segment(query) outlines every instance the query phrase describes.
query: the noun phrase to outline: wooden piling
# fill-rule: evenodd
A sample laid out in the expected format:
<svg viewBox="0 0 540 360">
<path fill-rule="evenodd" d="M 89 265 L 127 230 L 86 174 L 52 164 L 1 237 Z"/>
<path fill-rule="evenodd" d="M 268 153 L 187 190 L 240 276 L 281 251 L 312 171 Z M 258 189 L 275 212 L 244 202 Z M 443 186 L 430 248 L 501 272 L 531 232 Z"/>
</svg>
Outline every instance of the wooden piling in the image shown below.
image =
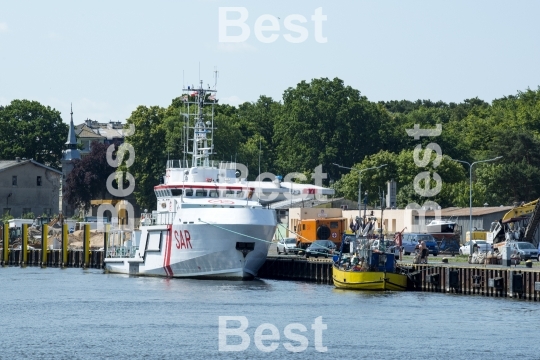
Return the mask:
<svg viewBox="0 0 540 360">
<path fill-rule="evenodd" d="M 21 251 L 21 255 L 22 255 L 20 263 L 22 267 L 26 266 L 28 262 L 28 224 L 22 224 L 22 232 Z"/>
<path fill-rule="evenodd" d="M 48 225 L 46 224 L 42 224 L 41 239 L 41 264 L 39 264 L 43 267 L 47 267 L 47 258 L 48 232 Z"/>
<path fill-rule="evenodd" d="M 4 223 L 3 226 L 3 245 L 2 266 L 7 266 L 9 263 L 9 227 L 8 223 Z"/>
<path fill-rule="evenodd" d="M 68 265 L 68 238 L 69 240 L 68 233 L 68 225 L 66 224 L 62 224 L 61 235 L 62 244 L 61 247 L 61 254 L 62 254 L 61 258 L 61 262 L 60 266 L 63 267 L 67 267 Z"/>
<path fill-rule="evenodd" d="M 83 246 L 83 251 L 82 268 L 84 269 L 89 267 L 90 263 L 90 225 L 85 223 L 84 227 Z"/>
</svg>

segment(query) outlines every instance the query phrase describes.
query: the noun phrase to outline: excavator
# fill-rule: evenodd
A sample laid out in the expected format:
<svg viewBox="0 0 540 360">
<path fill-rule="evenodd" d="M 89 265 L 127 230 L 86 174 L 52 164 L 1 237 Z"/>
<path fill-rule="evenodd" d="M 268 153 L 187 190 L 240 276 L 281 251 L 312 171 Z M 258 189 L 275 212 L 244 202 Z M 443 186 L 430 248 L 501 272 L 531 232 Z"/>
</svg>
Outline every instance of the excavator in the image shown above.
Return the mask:
<svg viewBox="0 0 540 360">
<path fill-rule="evenodd" d="M 493 244 L 494 251 L 505 245 L 507 241 L 523 241 L 532 243 L 536 231 L 540 222 L 540 198 L 531 202 L 522 204 L 512 209 L 504 215 L 504 217 L 498 221 L 491 224 L 490 230 L 487 234 L 487 242 Z"/>
</svg>

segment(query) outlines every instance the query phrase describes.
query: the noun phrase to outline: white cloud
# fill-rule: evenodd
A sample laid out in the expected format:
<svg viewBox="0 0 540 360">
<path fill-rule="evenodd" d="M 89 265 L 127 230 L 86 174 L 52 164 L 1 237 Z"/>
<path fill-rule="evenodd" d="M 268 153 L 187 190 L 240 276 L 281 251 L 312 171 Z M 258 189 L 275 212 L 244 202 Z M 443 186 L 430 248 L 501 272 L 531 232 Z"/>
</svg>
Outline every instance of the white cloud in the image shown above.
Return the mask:
<svg viewBox="0 0 540 360">
<path fill-rule="evenodd" d="M 0 22 L 0 33 L 7 32 L 8 32 L 8 27 L 7 23 L 3 22 Z"/>
<path fill-rule="evenodd" d="M 244 42 L 239 42 L 241 43 L 219 43 L 217 47 L 217 50 L 221 52 L 235 53 L 239 53 L 256 52 L 257 48 Z"/>
</svg>

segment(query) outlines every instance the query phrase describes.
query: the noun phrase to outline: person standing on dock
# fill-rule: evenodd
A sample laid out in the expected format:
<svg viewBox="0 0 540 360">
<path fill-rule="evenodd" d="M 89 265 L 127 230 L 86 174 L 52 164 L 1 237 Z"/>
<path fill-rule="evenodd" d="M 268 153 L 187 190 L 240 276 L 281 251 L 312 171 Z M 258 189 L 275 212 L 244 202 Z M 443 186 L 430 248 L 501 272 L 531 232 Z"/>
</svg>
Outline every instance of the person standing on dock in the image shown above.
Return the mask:
<svg viewBox="0 0 540 360">
<path fill-rule="evenodd" d="M 428 261 L 429 251 L 425 242 L 426 241 L 422 241 L 420 245 L 420 263 L 428 264 L 427 263 Z"/>
</svg>

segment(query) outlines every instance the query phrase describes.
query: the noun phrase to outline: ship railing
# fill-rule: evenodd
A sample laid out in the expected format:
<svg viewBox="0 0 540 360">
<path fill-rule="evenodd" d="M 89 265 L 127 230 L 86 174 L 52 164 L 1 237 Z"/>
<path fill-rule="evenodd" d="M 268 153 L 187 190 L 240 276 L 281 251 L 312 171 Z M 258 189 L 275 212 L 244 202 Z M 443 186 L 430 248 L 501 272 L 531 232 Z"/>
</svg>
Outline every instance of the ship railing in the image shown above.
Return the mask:
<svg viewBox="0 0 540 360">
<path fill-rule="evenodd" d="M 190 160 L 168 160 L 166 168 L 171 169 L 188 169 L 194 166 L 209 167 L 216 168 L 221 167 L 222 162 L 215 160 L 203 159 L 201 158 L 198 165 L 196 162 L 190 163 Z M 233 165 L 229 165 L 225 168 L 235 169 L 235 163 L 227 163 Z"/>
<path fill-rule="evenodd" d="M 167 168 L 188 168 L 190 167 L 189 162 L 188 160 L 168 160 L 167 163 Z"/>
<path fill-rule="evenodd" d="M 160 225 L 170 225 L 172 224 L 176 214 L 176 212 L 159 212 L 155 211 L 151 213 L 143 213 L 141 217 L 140 226 Z"/>
<path fill-rule="evenodd" d="M 173 222 L 176 212 L 156 212 L 152 214 L 152 216 L 153 224 L 158 225 L 171 225 Z"/>
<path fill-rule="evenodd" d="M 237 163 L 235 162 L 220 162 L 219 165 L 219 169 L 223 169 L 226 170 L 231 169 L 236 170 L 237 168 Z"/>
<path fill-rule="evenodd" d="M 107 248 L 106 258 L 134 258 L 136 253 L 139 248 L 138 246 L 112 246 Z"/>
<path fill-rule="evenodd" d="M 154 211 L 151 213 L 143 213 L 141 216 L 141 226 L 160 225 L 168 225 L 172 224 L 175 216 L 176 216 L 176 212 L 172 211 Z"/>
<path fill-rule="evenodd" d="M 131 258 L 135 257 L 136 252 L 138 249 L 138 244 L 135 244 L 134 241 L 133 232 L 120 229 L 116 229 L 109 232 L 107 241 L 106 258 Z"/>
</svg>

